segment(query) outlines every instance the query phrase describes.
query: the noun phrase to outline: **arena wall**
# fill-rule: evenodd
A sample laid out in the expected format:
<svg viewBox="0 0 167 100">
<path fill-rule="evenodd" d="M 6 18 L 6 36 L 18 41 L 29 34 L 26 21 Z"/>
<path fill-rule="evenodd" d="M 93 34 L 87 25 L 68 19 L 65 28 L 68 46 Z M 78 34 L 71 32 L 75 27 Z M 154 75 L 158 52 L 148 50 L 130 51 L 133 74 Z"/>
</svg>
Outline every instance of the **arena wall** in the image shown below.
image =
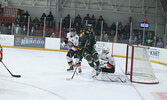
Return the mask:
<svg viewBox="0 0 167 100">
<path fill-rule="evenodd" d="M 20 48 L 32 49 L 41 50 L 59 51 L 63 51 L 63 52 L 67 50 L 67 46 L 63 43 L 63 39 L 57 38 L 45 38 L 37 37 L 27 38 L 26 36 L 22 36 L 6 35 L 0 35 L 0 43 L 3 47 Z M 105 47 L 109 48 L 113 55 L 117 57 L 120 57 L 125 58 L 126 56 L 126 52 L 127 44 L 114 43 L 102 42 L 97 42 L 96 47 L 97 51 L 100 52 L 100 50 L 104 47 Z M 151 47 L 147 47 L 148 51 L 148 54 L 150 58 L 151 62 L 161 64 L 167 66 L 167 49 L 161 48 Z M 25 38 L 27 39 L 24 42 L 26 45 L 21 44 L 22 42 L 18 37 Z M 21 45 L 16 46 L 16 43 Z M 42 45 L 44 45 L 44 49 L 43 47 Z M 40 39 L 35 39 L 38 38 Z M 37 46 L 40 45 L 42 46 Z M 35 46 L 37 47 L 34 47 Z"/>
</svg>

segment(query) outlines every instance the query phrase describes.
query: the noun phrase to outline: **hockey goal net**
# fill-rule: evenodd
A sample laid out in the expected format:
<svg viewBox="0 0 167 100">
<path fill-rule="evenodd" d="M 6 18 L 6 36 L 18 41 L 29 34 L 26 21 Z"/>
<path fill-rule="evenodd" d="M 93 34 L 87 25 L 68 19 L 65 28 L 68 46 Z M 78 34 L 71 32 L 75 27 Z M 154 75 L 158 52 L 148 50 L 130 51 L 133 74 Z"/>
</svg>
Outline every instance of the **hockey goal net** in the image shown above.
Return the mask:
<svg viewBox="0 0 167 100">
<path fill-rule="evenodd" d="M 126 75 L 130 75 L 130 81 L 133 82 L 147 84 L 155 84 L 159 83 L 153 71 L 152 66 L 150 62 L 146 47 L 135 46 L 131 45 L 127 45 L 126 60 L 126 66 L 125 73 Z"/>
</svg>

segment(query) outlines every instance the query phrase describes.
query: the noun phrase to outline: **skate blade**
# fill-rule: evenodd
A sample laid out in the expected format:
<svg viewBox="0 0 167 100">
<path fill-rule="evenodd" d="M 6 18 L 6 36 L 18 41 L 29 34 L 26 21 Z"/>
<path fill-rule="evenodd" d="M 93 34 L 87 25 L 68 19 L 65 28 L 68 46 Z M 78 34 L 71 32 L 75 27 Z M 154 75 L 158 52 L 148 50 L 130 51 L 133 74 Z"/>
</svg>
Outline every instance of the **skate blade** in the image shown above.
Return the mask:
<svg viewBox="0 0 167 100">
<path fill-rule="evenodd" d="M 66 80 L 73 80 L 70 78 L 66 78 Z"/>
</svg>

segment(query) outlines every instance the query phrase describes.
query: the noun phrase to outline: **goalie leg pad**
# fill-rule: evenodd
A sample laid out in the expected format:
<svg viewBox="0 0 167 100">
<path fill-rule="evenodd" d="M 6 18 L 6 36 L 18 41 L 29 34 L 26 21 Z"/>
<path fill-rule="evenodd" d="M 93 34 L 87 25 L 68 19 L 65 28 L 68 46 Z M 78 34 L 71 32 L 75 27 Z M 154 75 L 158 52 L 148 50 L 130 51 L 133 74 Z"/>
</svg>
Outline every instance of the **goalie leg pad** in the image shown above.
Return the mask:
<svg viewBox="0 0 167 100">
<path fill-rule="evenodd" d="M 96 75 L 94 70 L 92 73 L 92 78 L 95 78 L 100 81 L 105 81 L 118 82 L 124 83 L 127 82 L 126 76 L 122 75 L 118 75 L 111 73 L 100 72 L 99 75 Z"/>
</svg>

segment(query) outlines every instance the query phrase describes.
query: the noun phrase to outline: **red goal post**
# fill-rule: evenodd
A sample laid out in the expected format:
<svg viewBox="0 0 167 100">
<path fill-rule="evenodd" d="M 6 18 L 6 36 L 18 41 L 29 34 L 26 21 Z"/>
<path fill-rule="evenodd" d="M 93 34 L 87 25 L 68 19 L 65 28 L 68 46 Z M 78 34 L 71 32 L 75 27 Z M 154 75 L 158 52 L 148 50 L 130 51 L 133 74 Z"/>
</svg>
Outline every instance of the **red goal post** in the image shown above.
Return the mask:
<svg viewBox="0 0 167 100">
<path fill-rule="evenodd" d="M 149 59 L 148 52 L 147 53 L 147 48 L 145 47 L 130 45 L 128 43 L 127 47 L 126 58 L 125 74 L 130 76 L 130 81 L 132 82 L 144 84 L 158 84 L 159 82 L 156 77 L 153 70 L 151 63 Z"/>
</svg>

